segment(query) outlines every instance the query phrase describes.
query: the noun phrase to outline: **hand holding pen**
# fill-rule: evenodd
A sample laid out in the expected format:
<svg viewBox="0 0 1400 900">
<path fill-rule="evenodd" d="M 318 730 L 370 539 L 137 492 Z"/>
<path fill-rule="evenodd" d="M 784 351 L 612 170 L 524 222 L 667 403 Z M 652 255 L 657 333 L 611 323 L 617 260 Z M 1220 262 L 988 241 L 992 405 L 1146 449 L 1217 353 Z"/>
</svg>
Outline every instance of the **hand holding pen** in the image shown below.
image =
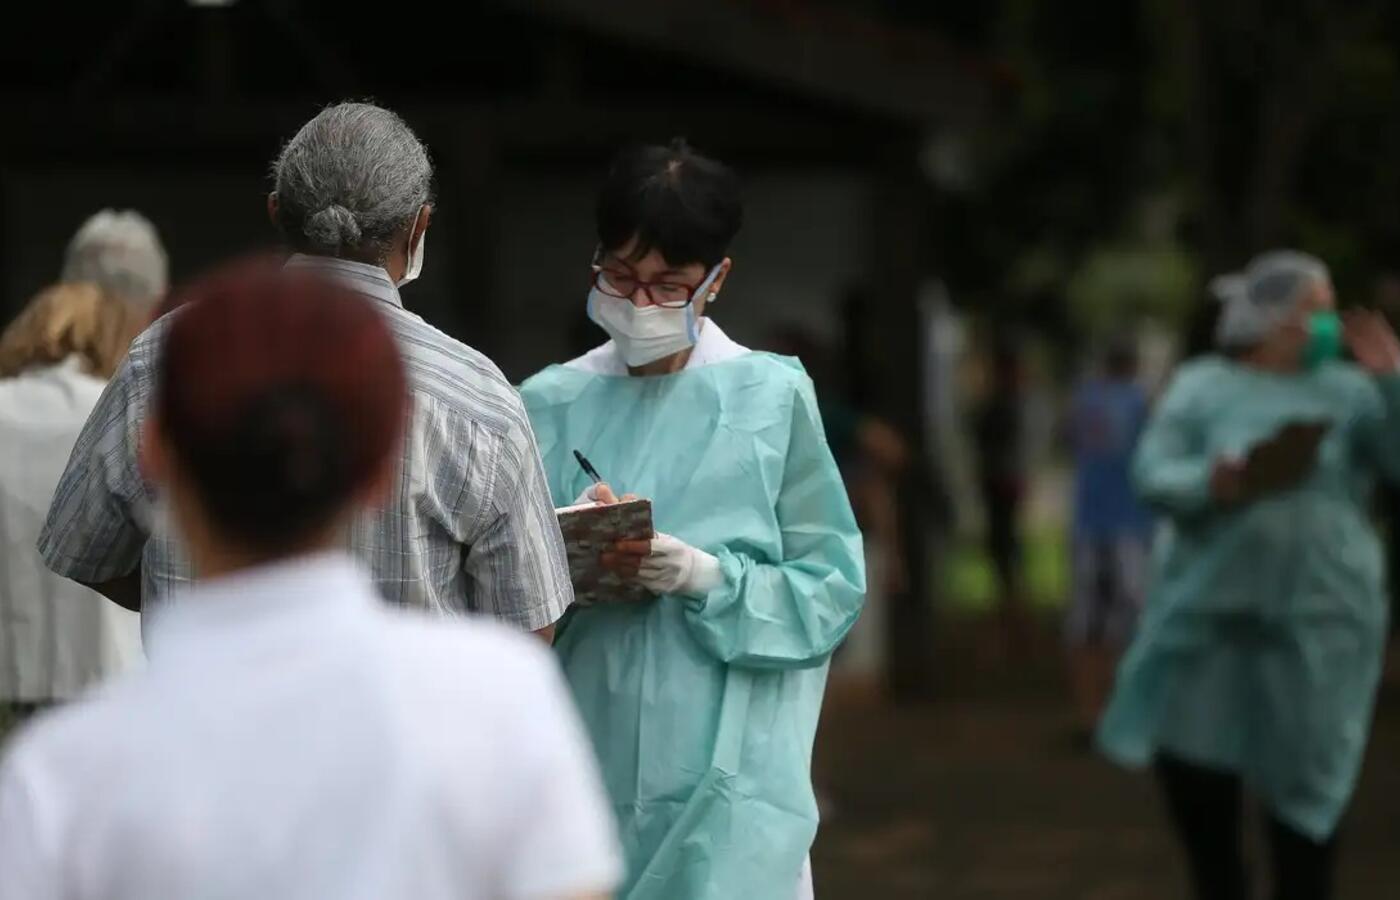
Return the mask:
<svg viewBox="0 0 1400 900">
<path fill-rule="evenodd" d="M 600 505 L 613 505 L 617 503 L 640 499 L 634 494 L 626 494 L 619 498 L 601 476 L 587 458 L 576 449 L 572 452 L 585 474 L 592 480 L 593 484 L 583 496 Z"/>
<path fill-rule="evenodd" d="M 600 554 L 600 562 L 603 567 L 628 580 L 637 578 L 644 560 L 652 555 L 652 541 L 646 540 L 617 541 Z M 587 458 L 576 449 L 572 452 L 580 466 L 593 483 L 584 495 L 599 505 L 610 505 L 640 499 L 634 494 L 625 494 L 619 500 Z"/>
</svg>

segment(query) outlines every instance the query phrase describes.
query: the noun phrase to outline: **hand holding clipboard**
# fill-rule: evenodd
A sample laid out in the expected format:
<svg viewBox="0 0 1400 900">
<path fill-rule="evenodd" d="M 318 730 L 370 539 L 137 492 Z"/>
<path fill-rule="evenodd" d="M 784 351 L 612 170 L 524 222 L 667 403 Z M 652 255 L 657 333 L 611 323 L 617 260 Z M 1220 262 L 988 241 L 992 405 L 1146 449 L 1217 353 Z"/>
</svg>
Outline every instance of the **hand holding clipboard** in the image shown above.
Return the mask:
<svg viewBox="0 0 1400 900">
<path fill-rule="evenodd" d="M 1211 479 L 1212 492 L 1216 499 L 1227 504 L 1249 502 L 1271 493 L 1295 487 L 1307 478 L 1316 466 L 1318 450 L 1332 424 L 1326 421 L 1295 421 L 1285 425 L 1268 438 L 1254 445 L 1242 459 L 1218 463 Z"/>
</svg>

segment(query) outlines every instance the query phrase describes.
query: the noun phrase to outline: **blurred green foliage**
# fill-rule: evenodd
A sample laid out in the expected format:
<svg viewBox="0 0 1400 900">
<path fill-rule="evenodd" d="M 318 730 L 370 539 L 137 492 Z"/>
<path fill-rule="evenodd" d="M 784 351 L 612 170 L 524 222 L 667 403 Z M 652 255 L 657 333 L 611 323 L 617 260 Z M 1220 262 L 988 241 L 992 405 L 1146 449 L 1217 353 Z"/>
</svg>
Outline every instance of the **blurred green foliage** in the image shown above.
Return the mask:
<svg viewBox="0 0 1400 900">
<path fill-rule="evenodd" d="M 956 539 L 943 558 L 937 576 L 942 579 L 942 595 L 949 611 L 959 614 L 984 613 L 996 608 L 998 587 L 993 567 L 980 536 L 966 535 Z M 1060 528 L 1029 529 L 1024 544 L 1024 572 L 1026 600 L 1037 609 L 1058 610 L 1064 608 L 1069 588 L 1069 558 L 1066 533 Z"/>
<path fill-rule="evenodd" d="M 1199 304 L 1203 280 L 1269 246 L 1295 245 L 1328 259 L 1344 297 L 1365 302 L 1378 278 L 1400 268 L 1400 127 L 1400 5 L 1379 0 L 1327 3 L 1320 0 L 1056 0 L 1007 0 L 940 15 L 937 4 L 924 4 L 918 23 L 943 31 L 1011 72 L 1015 85 L 1010 108 L 987 129 L 970 137 L 975 170 L 969 187 L 937 194 L 930 258 L 961 303 L 1000 320 L 1019 319 L 1068 347 L 1144 314 L 1181 324 Z M 908 3 L 890 2 L 893 14 L 910 15 Z"/>
</svg>

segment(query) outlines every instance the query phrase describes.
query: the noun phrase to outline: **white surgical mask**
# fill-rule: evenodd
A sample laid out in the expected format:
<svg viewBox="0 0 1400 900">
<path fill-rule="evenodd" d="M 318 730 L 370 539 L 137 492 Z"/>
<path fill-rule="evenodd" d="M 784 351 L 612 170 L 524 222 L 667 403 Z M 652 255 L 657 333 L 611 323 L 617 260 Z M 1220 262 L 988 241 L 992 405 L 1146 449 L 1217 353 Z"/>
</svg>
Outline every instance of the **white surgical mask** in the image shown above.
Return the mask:
<svg viewBox="0 0 1400 900">
<path fill-rule="evenodd" d="M 654 306 L 638 307 L 629 299 L 615 297 L 604 293 L 595 286 L 588 295 L 587 308 L 589 318 L 611 337 L 628 367 L 637 367 L 675 354 L 694 346 L 698 340 L 700 327 L 693 302 L 682 308 L 669 308 Z M 692 300 L 704 294 L 719 273 L 720 267 L 716 265 L 692 296 Z"/>
<path fill-rule="evenodd" d="M 396 286 L 400 287 L 418 278 L 422 270 L 425 252 L 426 230 L 419 238 L 416 248 L 411 250 L 404 276 L 397 282 Z M 410 230 L 409 235 L 410 242 L 417 227 L 419 219 L 422 215 L 422 207 L 415 218 Z"/>
</svg>

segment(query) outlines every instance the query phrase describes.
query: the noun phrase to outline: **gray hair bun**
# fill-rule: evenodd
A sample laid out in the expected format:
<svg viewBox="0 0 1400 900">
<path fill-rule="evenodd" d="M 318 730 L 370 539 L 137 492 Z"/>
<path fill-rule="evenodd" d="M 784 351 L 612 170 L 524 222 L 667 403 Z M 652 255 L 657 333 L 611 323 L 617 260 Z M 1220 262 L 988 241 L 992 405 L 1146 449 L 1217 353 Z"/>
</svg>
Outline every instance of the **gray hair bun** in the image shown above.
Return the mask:
<svg viewBox="0 0 1400 900">
<path fill-rule="evenodd" d="M 425 148 L 401 118 L 386 109 L 363 103 L 345 103 L 327 108 L 302 127 L 281 152 L 273 167 L 279 222 L 293 248 L 314 254 L 381 263 L 424 205 L 431 202 L 432 167 Z"/>
<path fill-rule="evenodd" d="M 307 217 L 303 229 L 305 236 L 312 246 L 321 249 L 334 250 L 359 246 L 361 238 L 361 231 L 359 223 L 353 213 L 342 205 L 333 204 Z"/>
</svg>

